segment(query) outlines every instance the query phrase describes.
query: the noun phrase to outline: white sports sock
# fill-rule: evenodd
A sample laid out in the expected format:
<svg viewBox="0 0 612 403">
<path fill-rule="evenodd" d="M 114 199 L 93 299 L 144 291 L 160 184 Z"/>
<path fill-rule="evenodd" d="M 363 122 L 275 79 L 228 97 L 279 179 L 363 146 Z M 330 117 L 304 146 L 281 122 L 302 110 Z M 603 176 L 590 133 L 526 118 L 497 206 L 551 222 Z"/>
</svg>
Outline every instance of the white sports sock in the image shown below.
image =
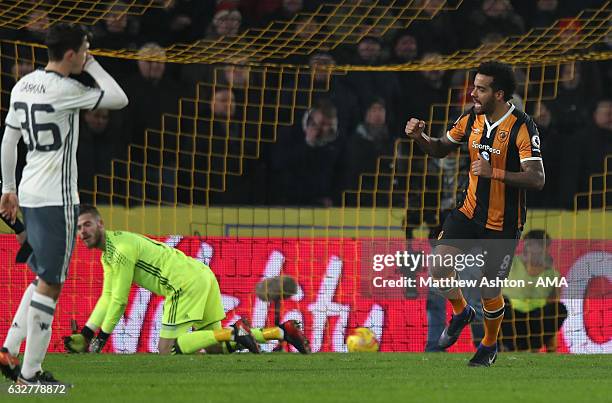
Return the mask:
<svg viewBox="0 0 612 403">
<path fill-rule="evenodd" d="M 32 378 L 37 372 L 42 370 L 42 364 L 50 342 L 53 319 L 56 303 L 53 299 L 49 297 L 34 291 L 31 300 L 30 307 L 27 314 L 27 337 L 26 346 L 21 373 L 24 378 Z"/>
<path fill-rule="evenodd" d="M 18 355 L 20 350 L 21 344 L 27 334 L 27 313 L 29 309 L 31 297 L 36 287 L 35 283 L 31 283 L 24 292 L 20 303 L 6 337 L 3 347 L 7 348 L 10 354 L 14 356 Z"/>
</svg>

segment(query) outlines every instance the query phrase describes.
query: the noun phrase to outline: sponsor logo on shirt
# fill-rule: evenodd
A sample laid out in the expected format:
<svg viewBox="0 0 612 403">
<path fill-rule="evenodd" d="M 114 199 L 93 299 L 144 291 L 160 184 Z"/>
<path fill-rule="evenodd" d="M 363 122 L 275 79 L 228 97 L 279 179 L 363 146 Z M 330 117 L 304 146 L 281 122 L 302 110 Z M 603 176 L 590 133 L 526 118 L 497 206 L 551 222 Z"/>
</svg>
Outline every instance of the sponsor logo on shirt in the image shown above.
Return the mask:
<svg viewBox="0 0 612 403">
<path fill-rule="evenodd" d="M 487 157 L 484 158 L 488 160 L 488 154 L 494 154 L 501 155 L 501 150 L 497 149 L 485 144 L 480 144 L 475 141 L 472 141 L 472 147 L 476 149 L 481 150 L 482 152 L 483 158 L 486 151 Z"/>
</svg>

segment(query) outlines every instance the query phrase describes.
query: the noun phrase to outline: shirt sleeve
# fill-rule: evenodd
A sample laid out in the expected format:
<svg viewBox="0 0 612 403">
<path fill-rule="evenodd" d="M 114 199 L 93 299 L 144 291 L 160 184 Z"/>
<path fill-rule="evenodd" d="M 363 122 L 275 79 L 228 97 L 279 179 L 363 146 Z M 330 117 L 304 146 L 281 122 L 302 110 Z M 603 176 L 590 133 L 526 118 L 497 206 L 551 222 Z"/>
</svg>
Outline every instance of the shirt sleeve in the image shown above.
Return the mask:
<svg viewBox="0 0 612 403">
<path fill-rule="evenodd" d="M 97 302 L 95 307 L 88 320 L 86 326 L 95 331 L 95 330 L 99 329 L 106 316 L 108 306 L 112 296 L 112 283 L 113 279 L 112 272 L 102 261 L 103 269 L 103 288 L 102 293 Z"/>
<path fill-rule="evenodd" d="M 461 116 L 451 125 L 447 131 L 446 136 L 452 143 L 457 144 L 461 144 L 465 142 L 464 140 L 467 123 L 469 119 L 469 112 Z"/>
<path fill-rule="evenodd" d="M 533 120 L 527 120 L 520 128 L 517 136 L 516 143 L 519 152 L 520 162 L 523 162 L 533 160 L 542 160 L 540 139 L 538 130 Z"/>
<path fill-rule="evenodd" d="M 111 255 L 106 263 L 107 263 L 112 274 L 112 279 L 110 285 L 112 290 L 107 310 L 101 329 L 104 333 L 111 334 L 126 309 L 134 274 L 136 258 L 136 252 L 135 247 L 127 242 L 123 242 L 119 241 L 114 243 L 114 249 L 111 254 L 107 249 L 107 253 Z"/>
<path fill-rule="evenodd" d="M 87 87 L 76 81 L 66 77 L 66 81 L 62 87 L 62 93 L 58 95 L 57 100 L 53 104 L 56 110 L 79 109 L 95 109 L 101 101 L 104 92 L 98 88 Z"/>
<path fill-rule="evenodd" d="M 13 128 L 11 129 L 21 130 L 21 121 L 25 121 L 25 117 L 23 120 L 20 120 L 17 112 L 14 108 L 12 102 L 9 106 L 7 115 L 5 119 L 5 122 L 6 126 Z"/>
</svg>

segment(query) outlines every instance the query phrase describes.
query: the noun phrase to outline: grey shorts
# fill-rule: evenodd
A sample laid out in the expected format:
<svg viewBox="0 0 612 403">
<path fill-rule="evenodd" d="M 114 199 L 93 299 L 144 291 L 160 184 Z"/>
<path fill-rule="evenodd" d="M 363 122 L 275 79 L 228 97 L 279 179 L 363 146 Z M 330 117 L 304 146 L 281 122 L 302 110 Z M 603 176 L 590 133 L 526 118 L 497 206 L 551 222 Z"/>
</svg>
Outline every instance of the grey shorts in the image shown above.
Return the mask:
<svg viewBox="0 0 612 403">
<path fill-rule="evenodd" d="M 32 248 L 32 253 L 27 262 L 32 271 L 46 282 L 52 284 L 63 284 L 66 279 L 76 236 L 76 228 L 79 209 L 78 205 L 71 206 L 53 206 L 33 208 L 21 207 L 27 234 L 27 240 Z"/>
</svg>

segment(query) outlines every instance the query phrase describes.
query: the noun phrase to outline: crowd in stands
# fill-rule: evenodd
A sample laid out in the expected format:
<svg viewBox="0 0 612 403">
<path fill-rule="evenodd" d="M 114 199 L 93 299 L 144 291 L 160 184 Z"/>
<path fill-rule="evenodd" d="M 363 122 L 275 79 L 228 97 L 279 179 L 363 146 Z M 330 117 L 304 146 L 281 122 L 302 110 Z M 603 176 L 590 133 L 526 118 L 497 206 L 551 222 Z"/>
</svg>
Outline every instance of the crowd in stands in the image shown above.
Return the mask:
<svg viewBox="0 0 612 403">
<path fill-rule="evenodd" d="M 407 183 L 373 182 L 364 172 L 444 172 L 458 169 L 453 161 L 432 161 L 425 167 L 420 150 L 396 146 L 395 139 L 403 137 L 404 122 L 411 116 L 429 120 L 432 104 L 447 104 L 450 88 L 471 79 L 469 71 L 386 72 L 360 71 L 331 75 L 326 65 L 358 64 L 372 66 L 430 60 L 463 49 L 494 45 L 499 41 L 577 14 L 582 9 L 601 6 L 604 1 L 514 0 L 465 0 L 457 10 L 435 14 L 442 0 L 405 1 L 414 5 L 425 3 L 424 15 L 434 19 L 418 18 L 406 29 L 393 29 L 382 34 L 368 18 L 358 27 L 369 33 L 358 42 L 274 61 L 312 66 L 307 74 L 280 74 L 242 66 L 239 60 L 228 60 L 228 65 L 179 64 L 154 61 L 98 57 L 102 65 L 119 81 L 131 100 L 125 111 L 95 110 L 82 114 L 79 149 L 79 186 L 84 190 L 94 190 L 93 175 L 110 175 L 111 159 L 136 161 L 128 175 L 159 185 L 147 190 L 148 199 L 189 203 L 319 206 L 395 204 L 394 195 L 357 192 L 368 188 L 422 189 L 433 184 L 426 177 L 409 179 Z M 604 157 L 612 152 L 612 63 L 605 61 L 560 65 L 560 79 L 555 98 L 539 102 L 524 98 L 524 85 L 512 102 L 533 116 L 539 127 L 547 179 L 545 190 L 528 196 L 530 206 L 553 208 L 573 208 L 574 194 L 588 189 L 588 175 L 602 172 Z M 175 44 L 235 37 L 245 31 L 293 20 L 294 34 L 306 38 L 321 30 L 334 31 L 308 14 L 323 4 L 333 4 L 339 1 L 291 0 L 176 0 L 138 16 L 124 14 L 121 2 L 114 2 L 110 13 L 93 28 L 92 48 L 137 49 L 143 60 L 152 56 L 163 60 L 165 47 Z M 30 47 L 2 45 L 2 118 L 13 82 L 35 68 Z M 1 39 L 43 42 L 46 18 L 43 7 L 29 17 L 29 27 L 19 30 L 0 29 Z M 210 194 L 210 199 L 192 196 L 190 189 L 221 189 Z M 605 43 L 592 50 L 612 50 L 612 34 Z M 530 98 L 539 91 L 538 81 L 531 79 Z M 380 155 L 407 157 L 377 161 Z M 433 128 L 432 135 L 441 136 L 445 128 Z M 136 197 L 143 187 L 137 186 L 129 192 Z M 226 175 L 206 175 L 210 172 L 230 172 Z M 39 63 L 46 59 L 43 53 L 35 57 Z M 206 102 L 193 103 L 196 94 Z M 181 136 L 176 133 L 195 133 L 199 136 Z M 452 204 L 452 194 L 442 200 Z M 569 29 L 580 30 L 563 20 Z M 557 74 L 552 67 L 546 74 Z M 415 202 L 424 202 L 419 194 Z"/>
</svg>

